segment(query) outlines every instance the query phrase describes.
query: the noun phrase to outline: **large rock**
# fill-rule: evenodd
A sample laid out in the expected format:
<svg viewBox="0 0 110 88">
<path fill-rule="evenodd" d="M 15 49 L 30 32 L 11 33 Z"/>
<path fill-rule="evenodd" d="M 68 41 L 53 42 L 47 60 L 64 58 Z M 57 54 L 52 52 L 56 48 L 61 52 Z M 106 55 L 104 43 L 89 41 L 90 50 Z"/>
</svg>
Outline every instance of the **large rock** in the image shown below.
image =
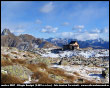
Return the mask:
<svg viewBox="0 0 110 88">
<path fill-rule="evenodd" d="M 102 76 L 105 78 L 107 74 L 106 75 L 106 70 L 103 70 L 102 72 Z"/>
<path fill-rule="evenodd" d="M 2 72 L 4 75 L 4 72 L 8 72 L 6 73 L 17 77 L 23 80 L 27 80 L 29 76 L 33 74 L 34 73 L 30 72 L 32 71 L 27 68 L 20 65 L 10 65 L 12 66 L 7 66 L 1 67 Z"/>
</svg>

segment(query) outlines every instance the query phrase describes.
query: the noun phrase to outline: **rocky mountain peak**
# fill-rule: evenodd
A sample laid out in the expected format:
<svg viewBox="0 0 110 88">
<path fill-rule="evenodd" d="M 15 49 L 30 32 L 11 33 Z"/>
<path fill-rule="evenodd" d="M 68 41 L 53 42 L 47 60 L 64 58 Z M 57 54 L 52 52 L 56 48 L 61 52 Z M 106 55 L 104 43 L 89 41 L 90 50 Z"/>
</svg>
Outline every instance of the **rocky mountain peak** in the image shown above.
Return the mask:
<svg viewBox="0 0 110 88">
<path fill-rule="evenodd" d="M 17 36 L 12 33 L 11 33 L 9 29 L 4 29 L 2 33 L 1 34 L 1 46 L 10 47 L 15 47 L 19 49 L 20 50 L 26 50 L 31 51 L 36 48 L 47 48 L 58 47 L 50 43 L 39 38 L 35 38 L 34 36 L 27 34 L 22 34 L 19 36 Z"/>
<path fill-rule="evenodd" d="M 2 32 L 1 35 L 7 35 L 11 34 L 10 30 L 5 28 Z"/>
</svg>

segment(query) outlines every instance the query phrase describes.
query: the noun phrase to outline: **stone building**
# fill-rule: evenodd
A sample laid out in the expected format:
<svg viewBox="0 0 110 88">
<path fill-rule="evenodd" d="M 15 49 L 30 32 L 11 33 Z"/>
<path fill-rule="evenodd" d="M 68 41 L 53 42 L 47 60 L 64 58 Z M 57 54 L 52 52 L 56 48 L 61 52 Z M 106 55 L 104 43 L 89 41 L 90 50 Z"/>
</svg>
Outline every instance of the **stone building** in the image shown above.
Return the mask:
<svg viewBox="0 0 110 88">
<path fill-rule="evenodd" d="M 67 45 L 63 45 L 63 50 L 70 50 L 79 49 L 79 45 L 77 41 L 72 41 Z"/>
</svg>

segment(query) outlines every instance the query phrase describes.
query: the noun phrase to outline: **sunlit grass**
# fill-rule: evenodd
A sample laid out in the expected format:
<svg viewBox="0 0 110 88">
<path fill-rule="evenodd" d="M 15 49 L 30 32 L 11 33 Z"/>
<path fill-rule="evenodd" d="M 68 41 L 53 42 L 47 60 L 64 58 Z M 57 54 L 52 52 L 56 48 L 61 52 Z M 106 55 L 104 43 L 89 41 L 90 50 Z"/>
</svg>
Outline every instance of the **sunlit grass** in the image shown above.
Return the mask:
<svg viewBox="0 0 110 88">
<path fill-rule="evenodd" d="M 23 81 L 20 79 L 11 75 L 7 74 L 1 74 L 1 84 L 23 84 Z"/>
</svg>

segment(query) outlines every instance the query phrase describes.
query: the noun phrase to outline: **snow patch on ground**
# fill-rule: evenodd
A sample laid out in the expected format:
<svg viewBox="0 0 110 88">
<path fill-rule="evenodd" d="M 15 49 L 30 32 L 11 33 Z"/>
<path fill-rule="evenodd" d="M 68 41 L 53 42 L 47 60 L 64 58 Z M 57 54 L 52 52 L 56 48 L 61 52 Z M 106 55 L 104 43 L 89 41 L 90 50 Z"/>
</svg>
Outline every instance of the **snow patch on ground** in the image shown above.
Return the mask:
<svg viewBox="0 0 110 88">
<path fill-rule="evenodd" d="M 27 81 L 24 82 L 24 84 L 30 84 L 31 82 L 31 76 L 29 76 Z"/>
<path fill-rule="evenodd" d="M 108 56 L 109 56 L 109 50 L 89 50 L 85 51 L 83 50 L 79 51 L 79 50 L 74 51 L 70 51 L 66 50 L 68 51 L 61 51 L 58 53 L 53 53 L 49 51 L 49 52 L 42 54 L 42 57 L 54 57 L 52 58 L 64 57 L 71 58 L 73 56 L 84 56 L 86 58 L 95 57 Z"/>
<path fill-rule="evenodd" d="M 103 68 L 94 67 L 80 66 L 69 66 L 57 65 L 53 65 L 50 67 L 59 68 L 60 68 L 67 71 L 68 72 L 72 73 L 75 72 L 79 73 L 81 76 L 89 80 L 91 80 L 96 79 L 97 81 L 101 79 L 101 77 L 99 76 L 92 76 L 89 74 L 93 71 L 96 71 L 100 73 L 102 72 Z M 92 74 L 94 74 L 93 72 Z M 89 73 L 89 71 L 90 71 L 90 72 Z"/>
<path fill-rule="evenodd" d="M 58 58 L 60 56 L 58 54 L 50 53 L 46 54 L 42 54 L 42 57 L 47 57 Z"/>
</svg>

